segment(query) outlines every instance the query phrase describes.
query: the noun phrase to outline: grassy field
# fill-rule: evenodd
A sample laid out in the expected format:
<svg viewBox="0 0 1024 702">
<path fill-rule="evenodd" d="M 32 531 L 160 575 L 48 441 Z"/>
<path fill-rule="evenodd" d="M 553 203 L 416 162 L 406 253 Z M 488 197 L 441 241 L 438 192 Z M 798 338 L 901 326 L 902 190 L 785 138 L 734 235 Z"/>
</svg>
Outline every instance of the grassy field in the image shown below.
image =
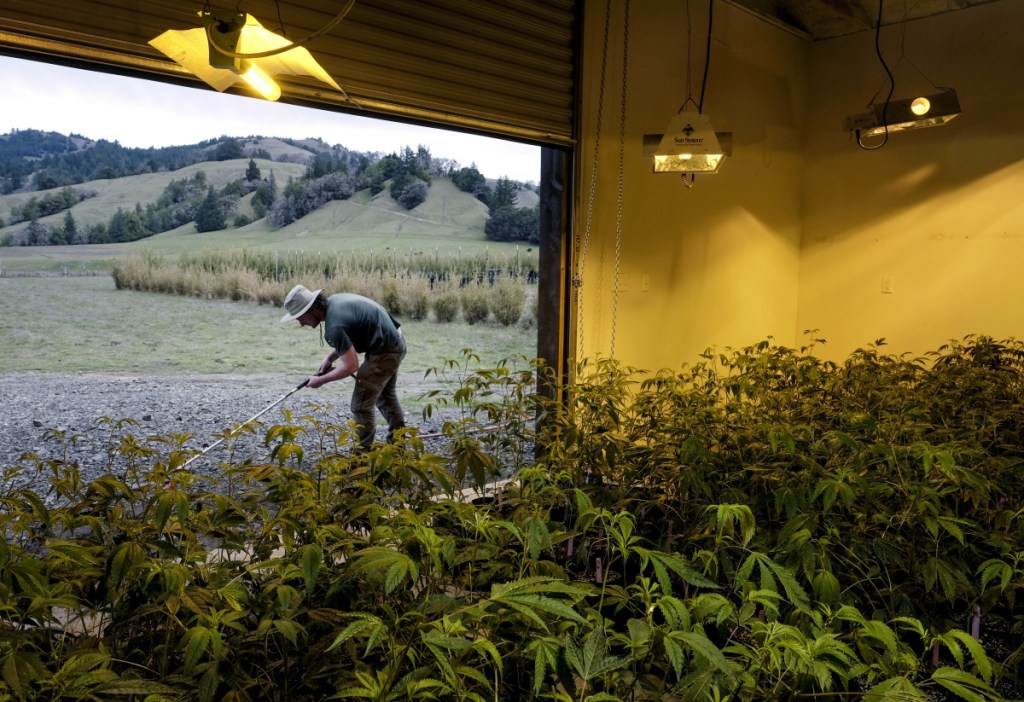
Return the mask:
<svg viewBox="0 0 1024 702">
<path fill-rule="evenodd" d="M 141 376 L 160 374 L 280 374 L 302 376 L 313 371 L 329 349 L 320 346 L 317 332 L 294 324 L 279 325 L 282 309 L 248 303 L 188 298 L 115 289 L 113 280 L 107 276 L 40 278 L 0 278 L 0 299 L 4 300 L 0 320 L 0 373 L 25 371 L 114 373 Z M 409 321 L 402 324 L 411 348 L 402 371 L 420 374 L 450 358 L 457 358 L 462 348 L 473 348 L 486 366 L 508 356 L 536 356 L 536 330 L 492 324 L 441 324 Z"/>
<path fill-rule="evenodd" d="M 356 192 L 350 200 L 331 202 L 288 226 L 273 230 L 262 220 L 216 232 L 198 233 L 192 223 L 139 241 L 101 245 L 29 247 L 0 247 L 0 373 L 26 371 L 135 374 L 306 374 L 316 367 L 327 351 L 319 345 L 316 333 L 293 325 L 278 325 L 282 310 L 252 303 L 219 301 L 116 289 L 110 276 L 15 277 L 19 274 L 109 272 L 122 256 L 143 254 L 172 260 L 186 252 L 267 252 L 286 262 L 290 253 L 330 257 L 352 253 L 390 260 L 397 269 L 419 257 L 452 262 L 483 256 L 527 258 L 530 246 L 488 242 L 484 235 L 487 207 L 471 195 L 460 191 L 446 178 L 435 178 L 425 202 L 410 211 L 400 206 L 386 193 Z M 536 355 L 536 329 L 492 324 L 439 323 L 404 321 L 411 350 L 402 370 L 420 374 L 471 347 L 486 366 L 507 357 Z M 218 187 L 243 176 L 249 159 L 197 164 L 172 173 L 159 173 L 90 182 L 74 187 L 97 193 L 70 209 L 79 226 L 108 220 L 115 211 L 155 201 L 171 180 L 183 180 L 202 170 L 211 184 Z M 265 178 L 273 172 L 279 187 L 306 172 L 303 164 L 256 160 Z M 0 195 L 0 217 L 45 192 Z M 536 205 L 536 193 L 522 191 L 520 206 Z M 50 226 L 61 226 L 63 212 L 39 220 Z M 239 203 L 239 212 L 252 214 L 248 196 Z M 20 224 L 0 229 L 0 235 L 25 226 Z"/>
</svg>

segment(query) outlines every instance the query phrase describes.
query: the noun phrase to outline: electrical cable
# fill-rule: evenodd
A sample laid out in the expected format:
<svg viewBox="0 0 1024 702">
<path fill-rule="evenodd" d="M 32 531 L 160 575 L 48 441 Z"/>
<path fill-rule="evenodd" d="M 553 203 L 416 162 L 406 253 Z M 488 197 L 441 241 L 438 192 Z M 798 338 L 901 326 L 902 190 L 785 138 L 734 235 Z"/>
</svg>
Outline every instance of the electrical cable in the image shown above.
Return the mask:
<svg viewBox="0 0 1024 702">
<path fill-rule="evenodd" d="M 692 44 L 691 38 L 690 7 L 689 0 L 686 4 L 687 30 L 687 53 L 686 84 L 687 96 L 677 113 L 683 113 L 688 103 L 692 103 L 697 109 L 697 114 L 703 114 L 703 104 L 708 80 L 712 40 L 713 18 L 713 10 L 714 0 L 709 0 L 708 21 L 706 40 L 705 60 L 699 101 L 693 101 L 691 87 L 691 61 L 690 48 Z M 683 184 L 689 189 L 693 188 L 695 181 L 695 174 L 686 172 L 680 174 Z"/>
<path fill-rule="evenodd" d="M 355 0 L 348 0 L 342 9 L 324 26 L 301 40 L 294 41 L 287 45 L 266 51 L 254 53 L 240 53 L 224 48 L 214 40 L 211 23 L 206 23 L 206 32 L 208 41 L 217 51 L 231 58 L 248 59 L 264 58 L 280 54 L 299 47 L 327 33 L 345 18 L 355 4 Z M 208 1 L 204 8 L 209 9 Z"/>
<path fill-rule="evenodd" d="M 287 38 L 287 33 L 283 21 L 280 4 L 277 0 L 275 0 L 275 7 L 277 15 L 281 35 Z"/>
<path fill-rule="evenodd" d="M 703 107 L 704 99 L 708 78 L 711 50 L 713 19 L 713 10 L 714 0 L 709 0 L 708 21 L 708 26 L 706 44 L 706 48 L 705 63 L 701 89 L 700 98 L 698 105 L 698 113 L 703 113 Z"/>
<path fill-rule="evenodd" d="M 876 53 L 888 78 L 889 84 L 889 90 L 884 103 L 882 113 L 883 130 L 884 130 L 882 142 L 874 146 L 869 146 L 865 145 L 861 137 L 861 133 L 859 129 L 856 130 L 856 139 L 858 144 L 862 149 L 869 150 L 876 150 L 886 145 L 889 136 L 888 127 L 888 110 L 894 90 L 894 78 L 892 73 L 885 60 L 880 48 L 880 32 L 882 21 L 884 0 L 879 0 L 879 9 L 875 37 L 875 47 Z M 874 97 L 872 100 L 870 104 L 874 104 Z"/>
</svg>

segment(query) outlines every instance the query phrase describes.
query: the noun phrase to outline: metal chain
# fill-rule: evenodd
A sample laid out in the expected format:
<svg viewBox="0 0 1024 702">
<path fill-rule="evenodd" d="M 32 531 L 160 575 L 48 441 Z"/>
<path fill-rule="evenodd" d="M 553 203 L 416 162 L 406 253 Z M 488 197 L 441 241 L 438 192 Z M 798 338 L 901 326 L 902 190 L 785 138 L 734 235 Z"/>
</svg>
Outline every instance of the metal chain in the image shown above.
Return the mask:
<svg viewBox="0 0 1024 702">
<path fill-rule="evenodd" d="M 603 43 L 600 76 L 599 93 L 589 195 L 582 245 L 580 245 L 578 229 L 574 246 L 574 259 L 578 261 L 576 274 L 573 278 L 573 285 L 576 298 L 577 322 L 577 360 L 584 359 L 584 309 L 582 292 L 594 207 L 603 113 L 610 23 L 612 0 L 607 0 L 606 5 Z"/>
<path fill-rule="evenodd" d="M 629 28 L 630 8 L 630 0 L 626 0 L 624 14 L 623 60 L 620 115 L 618 179 L 617 205 L 615 239 L 615 250 L 612 305 L 611 316 L 610 358 L 614 361 L 615 353 L 616 329 L 621 253 L 623 196 L 624 185 L 625 137 L 628 77 Z"/>
</svg>

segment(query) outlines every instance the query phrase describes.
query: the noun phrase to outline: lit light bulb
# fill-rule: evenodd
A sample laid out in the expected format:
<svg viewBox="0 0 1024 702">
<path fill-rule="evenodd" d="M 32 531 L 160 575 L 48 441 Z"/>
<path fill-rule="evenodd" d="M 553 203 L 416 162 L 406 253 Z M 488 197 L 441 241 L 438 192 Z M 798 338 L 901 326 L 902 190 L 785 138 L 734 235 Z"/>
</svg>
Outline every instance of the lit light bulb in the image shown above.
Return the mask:
<svg viewBox="0 0 1024 702">
<path fill-rule="evenodd" d="M 279 85 L 265 72 L 257 65 L 252 62 L 244 62 L 241 76 L 246 82 L 251 87 L 263 98 L 271 101 L 275 101 L 279 99 L 281 95 L 281 90 Z"/>
<path fill-rule="evenodd" d="M 927 114 L 930 110 L 931 106 L 930 101 L 924 97 L 919 97 L 911 102 L 911 110 L 915 115 L 920 116 Z"/>
<path fill-rule="evenodd" d="M 689 153 L 683 153 L 678 155 L 678 158 L 682 160 L 688 160 L 692 159 L 693 155 Z"/>
</svg>

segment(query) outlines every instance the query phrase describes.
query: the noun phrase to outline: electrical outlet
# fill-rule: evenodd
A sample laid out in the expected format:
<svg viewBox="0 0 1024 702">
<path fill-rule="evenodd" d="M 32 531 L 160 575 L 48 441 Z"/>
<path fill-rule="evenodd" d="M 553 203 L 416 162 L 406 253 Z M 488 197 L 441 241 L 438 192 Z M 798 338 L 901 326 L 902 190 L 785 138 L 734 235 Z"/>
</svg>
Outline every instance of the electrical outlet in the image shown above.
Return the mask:
<svg viewBox="0 0 1024 702">
<path fill-rule="evenodd" d="M 891 276 L 884 276 L 881 280 L 881 293 L 886 294 L 892 294 L 894 291 L 894 278 Z"/>
<path fill-rule="evenodd" d="M 641 288 L 640 288 L 642 292 L 646 292 L 650 290 L 650 276 L 647 274 L 643 274 L 641 278 Z"/>
<path fill-rule="evenodd" d="M 620 273 L 617 277 L 617 290 L 620 292 L 624 292 L 628 291 L 629 275 Z"/>
</svg>

